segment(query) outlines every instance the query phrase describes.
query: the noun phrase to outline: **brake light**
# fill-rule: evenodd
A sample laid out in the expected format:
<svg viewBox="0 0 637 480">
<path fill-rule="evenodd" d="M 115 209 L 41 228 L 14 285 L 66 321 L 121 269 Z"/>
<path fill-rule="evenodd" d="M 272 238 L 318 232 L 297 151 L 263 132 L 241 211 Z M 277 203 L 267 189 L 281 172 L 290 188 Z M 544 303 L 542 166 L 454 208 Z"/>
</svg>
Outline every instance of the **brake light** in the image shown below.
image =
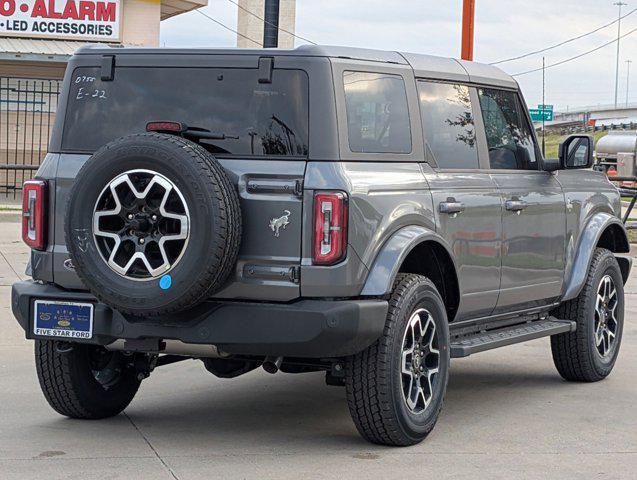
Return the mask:
<svg viewBox="0 0 637 480">
<path fill-rule="evenodd" d="M 314 197 L 314 225 L 313 264 L 327 265 L 336 263 L 345 257 L 347 243 L 347 220 L 348 216 L 347 201 L 347 195 L 342 192 L 317 192 Z"/>
<path fill-rule="evenodd" d="M 32 180 L 24 183 L 23 190 L 22 239 L 30 248 L 41 250 L 45 249 L 46 245 L 46 233 L 45 214 L 47 186 L 45 181 Z"/>
<path fill-rule="evenodd" d="M 147 123 L 146 127 L 146 131 L 151 132 L 175 132 L 180 133 L 186 130 L 186 128 L 183 124 L 179 122 L 169 121 L 157 121 Z"/>
</svg>

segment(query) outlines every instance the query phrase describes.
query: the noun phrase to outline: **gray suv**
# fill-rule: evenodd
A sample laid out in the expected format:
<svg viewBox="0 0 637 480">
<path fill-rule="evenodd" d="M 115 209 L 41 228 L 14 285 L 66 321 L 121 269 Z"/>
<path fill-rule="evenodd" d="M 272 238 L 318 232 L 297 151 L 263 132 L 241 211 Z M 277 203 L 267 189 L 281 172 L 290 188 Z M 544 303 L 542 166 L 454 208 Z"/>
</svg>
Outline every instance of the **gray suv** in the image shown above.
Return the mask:
<svg viewBox="0 0 637 480">
<path fill-rule="evenodd" d="M 410 445 L 421 441 L 433 428 L 443 404 L 452 358 L 548 336 L 559 375 L 570 381 L 596 382 L 609 375 L 618 356 L 624 317 L 624 287 L 631 265 L 627 235 L 620 218 L 620 195 L 604 175 L 591 169 L 593 144 L 589 136 L 571 136 L 561 146 L 558 160 L 543 159 L 517 82 L 492 66 L 424 55 L 308 45 L 294 50 L 197 50 L 90 47 L 81 48 L 69 62 L 48 153 L 35 178 L 24 185 L 23 239 L 32 249 L 28 273 L 34 279 L 13 285 L 12 311 L 29 339 L 35 340 L 36 367 L 44 395 L 55 411 L 72 418 L 105 418 L 122 412 L 153 369 L 188 358 L 200 358 L 209 372 L 230 379 L 262 366 L 269 373 L 325 371 L 328 385 L 345 386 L 353 421 L 364 438 L 385 445 Z"/>
</svg>

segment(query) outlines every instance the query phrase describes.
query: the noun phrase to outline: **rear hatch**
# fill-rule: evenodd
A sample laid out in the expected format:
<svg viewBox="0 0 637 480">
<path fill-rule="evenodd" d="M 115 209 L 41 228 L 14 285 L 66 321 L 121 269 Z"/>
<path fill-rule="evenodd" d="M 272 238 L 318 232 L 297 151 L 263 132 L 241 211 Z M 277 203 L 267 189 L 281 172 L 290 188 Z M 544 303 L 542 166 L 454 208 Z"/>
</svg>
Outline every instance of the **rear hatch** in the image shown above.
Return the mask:
<svg viewBox="0 0 637 480">
<path fill-rule="evenodd" d="M 121 136 L 145 131 L 146 123 L 154 121 L 173 121 L 208 130 L 218 139 L 200 140 L 201 144 L 216 156 L 237 188 L 241 199 L 243 234 L 239 260 L 234 275 L 217 297 L 233 299 L 290 300 L 299 296 L 299 269 L 301 257 L 302 222 L 302 186 L 308 151 L 308 76 L 303 70 L 279 69 L 264 70 L 256 67 L 261 63 L 255 57 L 254 68 L 205 67 L 193 68 L 117 66 L 109 79 L 102 67 L 77 67 L 66 77 L 67 99 L 58 164 L 53 180 L 55 193 L 51 208 L 54 213 L 53 282 L 67 288 L 83 288 L 69 264 L 65 243 L 63 222 L 68 194 L 78 171 L 91 154 L 106 143 Z"/>
</svg>

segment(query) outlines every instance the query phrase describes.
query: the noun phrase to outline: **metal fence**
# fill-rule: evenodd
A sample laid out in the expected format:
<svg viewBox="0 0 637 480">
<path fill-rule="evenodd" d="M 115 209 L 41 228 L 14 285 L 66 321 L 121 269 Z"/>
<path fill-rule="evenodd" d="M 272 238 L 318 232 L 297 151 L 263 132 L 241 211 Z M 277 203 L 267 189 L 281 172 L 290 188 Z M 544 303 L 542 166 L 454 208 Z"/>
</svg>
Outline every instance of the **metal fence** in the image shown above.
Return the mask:
<svg viewBox="0 0 637 480">
<path fill-rule="evenodd" d="M 45 155 L 58 103 L 61 81 L 54 79 L 32 79 L 5 77 L 0 77 L 0 197 L 9 200 L 18 198 L 23 182 L 32 178 Z"/>
</svg>

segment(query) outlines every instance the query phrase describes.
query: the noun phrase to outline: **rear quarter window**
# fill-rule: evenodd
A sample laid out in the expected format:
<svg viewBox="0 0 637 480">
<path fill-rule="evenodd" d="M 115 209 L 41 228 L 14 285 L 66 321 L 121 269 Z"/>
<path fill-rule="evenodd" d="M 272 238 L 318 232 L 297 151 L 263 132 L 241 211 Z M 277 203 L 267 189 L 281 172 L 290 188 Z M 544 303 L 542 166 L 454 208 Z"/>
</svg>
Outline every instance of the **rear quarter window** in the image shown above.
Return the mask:
<svg viewBox="0 0 637 480">
<path fill-rule="evenodd" d="M 344 71 L 343 78 L 346 106 L 349 145 L 352 152 L 367 153 L 392 153 L 409 154 L 412 146 L 409 114 L 405 84 L 402 76 L 391 74 Z"/>
<path fill-rule="evenodd" d="M 306 156 L 308 152 L 308 78 L 305 72 L 298 70 L 274 70 L 272 83 L 259 83 L 257 69 L 201 68 L 124 68 L 116 68 L 114 81 L 100 81 L 99 68 L 77 68 L 71 78 L 61 149 L 67 152 L 93 152 L 108 142 L 125 135 L 144 132 L 146 124 L 151 121 L 178 121 L 192 127 L 203 128 L 228 137 L 222 140 L 202 140 L 202 144 L 215 154 L 269 156 Z"/>
</svg>

